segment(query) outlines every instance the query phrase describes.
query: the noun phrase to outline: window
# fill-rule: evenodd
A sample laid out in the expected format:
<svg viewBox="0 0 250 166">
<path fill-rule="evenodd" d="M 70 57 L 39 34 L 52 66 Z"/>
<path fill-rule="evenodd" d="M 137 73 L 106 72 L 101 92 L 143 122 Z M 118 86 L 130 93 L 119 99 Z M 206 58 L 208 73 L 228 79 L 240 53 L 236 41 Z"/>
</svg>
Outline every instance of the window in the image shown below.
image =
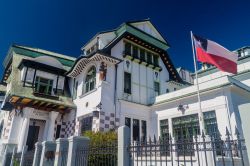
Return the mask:
<svg viewBox="0 0 250 166">
<path fill-rule="evenodd" d="M 192 136 L 193 136 L 200 133 L 199 128 L 198 114 L 193 114 L 195 115 L 190 115 L 174 118 L 172 119 L 173 127 L 173 133 L 175 137 L 177 140 L 184 139 L 192 138 Z"/>
<path fill-rule="evenodd" d="M 153 55 L 154 64 L 155 66 L 159 66 L 158 56 L 157 55 Z"/>
<path fill-rule="evenodd" d="M 159 82 L 154 82 L 154 84 L 155 96 L 161 95 L 160 94 L 160 86 Z"/>
<path fill-rule="evenodd" d="M 178 89 L 174 88 L 174 92 L 175 91 Z"/>
<path fill-rule="evenodd" d="M 91 131 L 92 129 L 92 123 L 93 117 L 91 116 L 89 117 L 83 118 L 81 121 L 81 132 L 84 133 L 86 131 Z"/>
<path fill-rule="evenodd" d="M 215 111 L 210 111 L 208 112 L 204 112 L 203 115 L 205 127 L 205 132 L 207 135 L 214 136 L 216 138 L 220 137 L 219 136 L 219 134 L 217 122 Z"/>
<path fill-rule="evenodd" d="M 165 120 L 160 120 L 160 131 L 162 140 L 165 140 L 163 141 L 168 142 L 169 140 L 169 135 L 170 137 L 169 132 L 169 128 L 168 119 L 163 119 Z M 166 150 L 167 151 L 167 155 L 170 155 L 170 146 L 167 144 L 166 146 L 160 147 L 162 150 L 162 152 L 166 154 Z"/>
<path fill-rule="evenodd" d="M 141 128 L 142 136 L 142 140 L 145 141 L 146 140 L 147 132 L 147 126 L 146 121 L 142 120 L 141 123 Z"/>
<path fill-rule="evenodd" d="M 166 93 L 169 93 L 169 89 L 166 89 Z"/>
<path fill-rule="evenodd" d="M 199 128 L 198 114 L 193 114 L 195 115 L 189 115 L 172 119 L 173 127 L 173 133 L 175 138 L 177 142 L 180 141 L 188 141 L 192 142 L 193 140 L 193 136 L 197 135 L 200 133 Z M 194 153 L 193 152 L 189 152 L 188 153 L 188 149 L 192 148 L 192 145 L 186 144 L 188 145 L 179 144 L 181 145 L 177 145 L 177 148 L 180 149 L 185 149 L 187 150 L 186 152 L 182 150 L 178 152 L 178 155 L 184 155 L 184 153 L 186 153 L 185 155 L 194 155 Z"/>
<path fill-rule="evenodd" d="M 86 77 L 83 90 L 83 93 L 86 93 L 94 89 L 95 88 L 96 80 L 96 70 L 94 66 L 92 66 L 88 71 Z"/>
<path fill-rule="evenodd" d="M 60 136 L 61 125 L 57 125 L 56 131 L 56 135 L 55 139 L 59 138 Z"/>
<path fill-rule="evenodd" d="M 131 127 L 131 118 L 125 117 L 125 125 L 129 127 L 130 129 Z"/>
<path fill-rule="evenodd" d="M 147 60 L 145 58 L 145 50 L 141 49 L 140 50 L 140 59 L 143 61 Z"/>
<path fill-rule="evenodd" d="M 131 44 L 126 42 L 125 45 L 125 54 L 127 55 L 131 55 Z"/>
<path fill-rule="evenodd" d="M 35 86 L 35 92 L 38 93 L 47 95 L 51 95 L 52 91 L 53 84 L 53 80 L 47 79 L 40 77 L 36 77 Z"/>
<path fill-rule="evenodd" d="M 140 132 L 139 128 L 140 130 L 139 120 L 137 119 L 133 119 L 133 141 L 139 141 L 140 137 L 140 133 L 138 132 Z"/>
<path fill-rule="evenodd" d="M 138 47 L 134 46 L 133 47 L 133 56 L 134 58 L 138 58 Z"/>
<path fill-rule="evenodd" d="M 133 141 L 137 141 L 142 140 L 140 139 L 146 140 L 147 132 L 147 122 L 144 120 L 134 119 L 127 117 L 125 117 L 125 125 L 129 127 L 131 132 L 131 137 Z M 140 138 L 140 134 L 141 132 L 141 136 Z M 141 121 L 141 126 L 140 124 Z"/>
<path fill-rule="evenodd" d="M 160 129 L 161 137 L 164 139 L 168 139 L 169 137 L 169 128 L 168 119 L 164 119 L 166 120 L 160 120 Z"/>
<path fill-rule="evenodd" d="M 124 74 L 124 92 L 130 94 L 131 94 L 131 74 L 126 72 Z"/>
<path fill-rule="evenodd" d="M 150 64 L 152 64 L 152 54 L 149 52 L 147 52 L 147 62 Z"/>
</svg>

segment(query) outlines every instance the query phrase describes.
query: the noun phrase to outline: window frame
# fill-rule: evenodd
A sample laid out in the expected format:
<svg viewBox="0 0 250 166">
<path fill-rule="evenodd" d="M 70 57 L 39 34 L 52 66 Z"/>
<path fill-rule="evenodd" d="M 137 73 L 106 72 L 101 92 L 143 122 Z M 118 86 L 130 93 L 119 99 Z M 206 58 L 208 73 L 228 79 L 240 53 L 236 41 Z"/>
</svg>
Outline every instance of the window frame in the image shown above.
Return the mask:
<svg viewBox="0 0 250 166">
<path fill-rule="evenodd" d="M 90 92 L 96 88 L 96 75 L 97 71 L 96 73 L 96 68 L 95 66 L 91 66 L 87 71 L 87 73 L 85 75 L 85 79 L 83 83 L 83 87 L 82 94 L 85 94 Z M 93 73 L 89 76 L 91 77 L 88 77 L 88 73 L 92 70 L 93 70 Z"/>
<path fill-rule="evenodd" d="M 131 94 L 132 94 L 132 77 L 131 73 L 125 71 L 124 74 L 124 93 Z M 128 87 L 125 86 L 128 85 Z M 125 77 L 128 76 L 130 77 Z M 127 82 L 128 80 L 128 84 Z"/>
<path fill-rule="evenodd" d="M 156 81 L 154 81 L 154 88 L 155 96 L 159 96 L 160 94 L 160 83 Z M 158 87 L 159 88 L 156 88 L 156 84 Z M 157 92 L 157 90 L 158 90 L 158 91 Z"/>
<path fill-rule="evenodd" d="M 34 91 L 37 93 L 47 95 L 53 95 L 53 86 L 54 80 L 52 79 L 45 78 L 40 76 L 36 76 L 35 81 L 35 86 Z M 39 89 L 40 89 L 41 86 L 45 86 L 46 90 L 45 90 L 46 92 L 45 93 L 41 93 Z M 48 82 L 46 83 L 42 82 L 41 79 L 45 80 Z"/>
</svg>

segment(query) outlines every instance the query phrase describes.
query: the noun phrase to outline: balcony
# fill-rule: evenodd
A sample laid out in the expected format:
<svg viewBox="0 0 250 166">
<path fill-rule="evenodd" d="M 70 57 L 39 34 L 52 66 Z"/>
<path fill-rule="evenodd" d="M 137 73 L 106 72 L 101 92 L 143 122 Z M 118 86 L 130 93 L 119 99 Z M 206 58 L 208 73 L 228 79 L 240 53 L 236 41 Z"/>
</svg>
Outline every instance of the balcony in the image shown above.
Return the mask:
<svg viewBox="0 0 250 166">
<path fill-rule="evenodd" d="M 59 96 L 57 95 L 52 95 L 52 93 L 42 93 L 34 89 L 33 94 L 34 96 L 39 97 L 50 99 L 55 100 L 59 100 Z"/>
</svg>

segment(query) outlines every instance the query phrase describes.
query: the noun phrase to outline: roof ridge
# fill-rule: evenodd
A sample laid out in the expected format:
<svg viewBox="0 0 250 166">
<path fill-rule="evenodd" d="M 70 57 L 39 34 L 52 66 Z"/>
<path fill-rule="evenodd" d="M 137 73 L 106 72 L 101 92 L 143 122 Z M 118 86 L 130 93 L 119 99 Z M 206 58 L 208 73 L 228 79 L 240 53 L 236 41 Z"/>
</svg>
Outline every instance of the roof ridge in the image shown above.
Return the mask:
<svg viewBox="0 0 250 166">
<path fill-rule="evenodd" d="M 76 59 L 76 58 L 72 56 L 66 55 L 59 53 L 58 53 L 51 51 L 39 48 L 32 47 L 28 46 L 13 44 L 12 47 L 17 47 L 19 48 L 28 50 L 41 53 L 53 56 L 59 58 L 67 59 L 68 60 L 75 61 Z"/>
</svg>

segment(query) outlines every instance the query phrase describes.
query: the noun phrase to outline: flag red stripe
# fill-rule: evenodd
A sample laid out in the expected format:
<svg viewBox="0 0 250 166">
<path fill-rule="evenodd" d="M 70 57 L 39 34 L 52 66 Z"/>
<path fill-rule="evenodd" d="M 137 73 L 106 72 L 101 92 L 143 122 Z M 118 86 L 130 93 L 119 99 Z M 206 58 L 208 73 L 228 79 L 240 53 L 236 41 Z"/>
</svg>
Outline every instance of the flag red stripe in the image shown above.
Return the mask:
<svg viewBox="0 0 250 166">
<path fill-rule="evenodd" d="M 206 52 L 201 48 L 200 47 L 196 47 L 196 52 L 198 61 L 211 64 L 215 66 L 221 70 L 227 72 L 234 73 L 232 74 L 237 74 L 237 63 L 234 62 L 228 59 L 223 58 L 223 57 L 212 54 L 210 54 Z"/>
</svg>

